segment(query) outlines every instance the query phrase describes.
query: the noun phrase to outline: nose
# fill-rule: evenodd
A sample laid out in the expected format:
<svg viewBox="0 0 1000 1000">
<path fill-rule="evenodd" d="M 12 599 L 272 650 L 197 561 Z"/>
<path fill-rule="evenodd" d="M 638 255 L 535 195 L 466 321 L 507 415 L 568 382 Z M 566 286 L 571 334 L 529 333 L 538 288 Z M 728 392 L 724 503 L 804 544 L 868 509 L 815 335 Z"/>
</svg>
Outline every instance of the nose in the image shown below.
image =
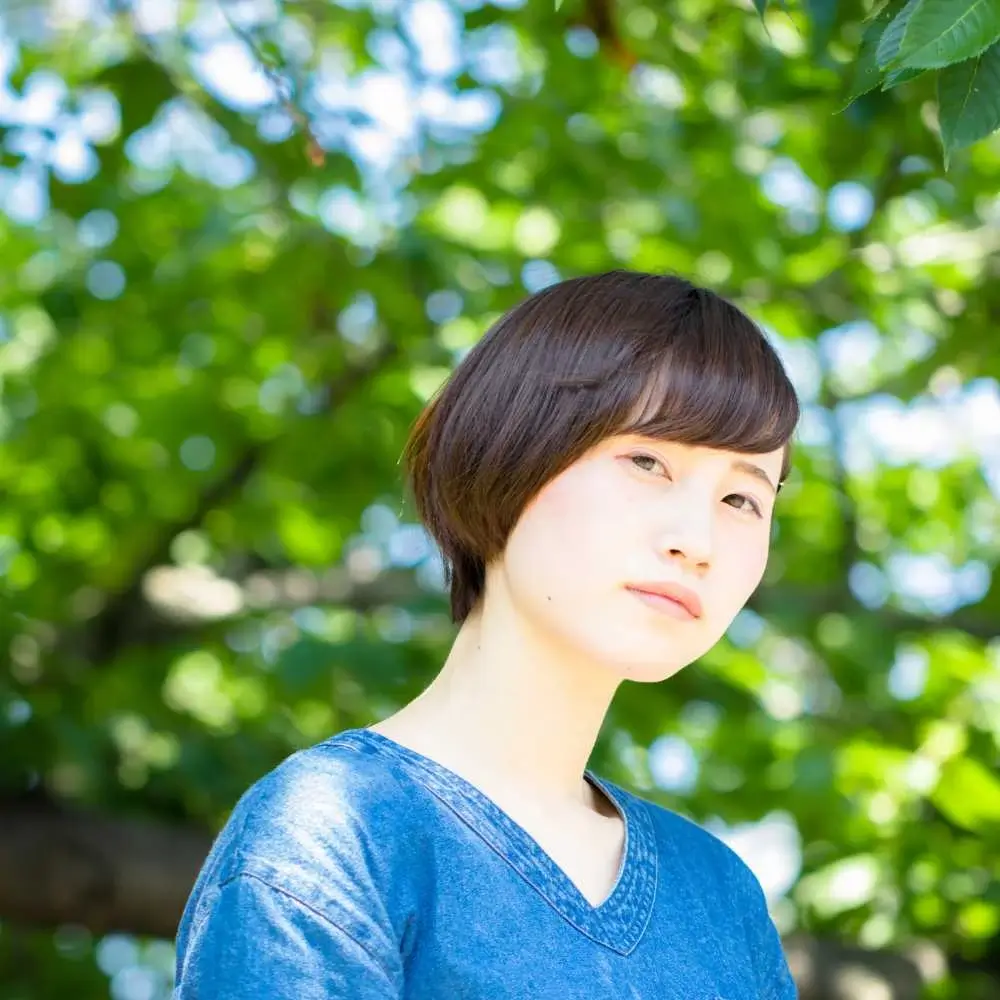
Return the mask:
<svg viewBox="0 0 1000 1000">
<path fill-rule="evenodd" d="M 681 561 L 690 570 L 703 570 L 710 566 L 714 553 L 713 523 L 710 503 L 704 502 L 685 504 L 675 508 L 668 524 L 661 527 L 657 541 L 657 549 L 662 557 L 671 561 Z"/>
</svg>

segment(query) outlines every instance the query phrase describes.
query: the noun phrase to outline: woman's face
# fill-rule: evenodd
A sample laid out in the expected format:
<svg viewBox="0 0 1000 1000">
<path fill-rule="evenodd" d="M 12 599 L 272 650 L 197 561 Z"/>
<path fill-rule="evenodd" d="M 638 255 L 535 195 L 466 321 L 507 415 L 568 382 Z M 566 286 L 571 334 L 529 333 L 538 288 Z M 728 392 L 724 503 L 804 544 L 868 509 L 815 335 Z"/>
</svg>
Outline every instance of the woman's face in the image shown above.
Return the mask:
<svg viewBox="0 0 1000 1000">
<path fill-rule="evenodd" d="M 624 680 L 655 681 L 667 678 L 708 651 L 718 641 L 758 585 L 766 568 L 775 495 L 783 458 L 782 448 L 764 455 L 751 455 L 625 435 L 606 439 L 548 483 L 524 510 L 498 563 L 490 568 L 487 594 L 496 578 L 518 615 L 572 655 L 580 655 L 611 670 Z M 643 596 L 643 588 L 681 585 L 697 598 L 694 617 L 671 599 Z"/>
</svg>

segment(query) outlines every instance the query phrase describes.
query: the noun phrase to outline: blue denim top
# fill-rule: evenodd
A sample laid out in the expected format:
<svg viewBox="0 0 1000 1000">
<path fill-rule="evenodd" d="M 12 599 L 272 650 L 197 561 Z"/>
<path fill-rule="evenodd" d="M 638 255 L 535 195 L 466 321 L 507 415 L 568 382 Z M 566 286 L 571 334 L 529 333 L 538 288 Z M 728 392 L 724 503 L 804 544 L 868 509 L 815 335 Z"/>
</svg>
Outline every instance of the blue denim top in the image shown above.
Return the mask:
<svg viewBox="0 0 1000 1000">
<path fill-rule="evenodd" d="M 719 839 L 681 815 L 645 800 L 587 770 L 586 778 L 605 793 L 625 820 L 626 844 L 616 883 L 605 901 L 594 907 L 530 835 L 486 795 L 453 771 L 371 729 L 349 729 L 293 755 L 253 785 L 238 802 L 201 869 L 178 927 L 174 1000 L 403 1000 L 796 1000 L 796 991 L 759 883 L 745 863 Z"/>
</svg>

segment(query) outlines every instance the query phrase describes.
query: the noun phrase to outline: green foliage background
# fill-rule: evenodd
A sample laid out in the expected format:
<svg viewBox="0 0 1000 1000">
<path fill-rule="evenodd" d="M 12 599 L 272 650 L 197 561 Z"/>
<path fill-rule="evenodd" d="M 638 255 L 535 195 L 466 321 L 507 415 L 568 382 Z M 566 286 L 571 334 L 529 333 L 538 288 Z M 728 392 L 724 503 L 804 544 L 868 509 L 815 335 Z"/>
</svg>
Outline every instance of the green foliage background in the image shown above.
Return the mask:
<svg viewBox="0 0 1000 1000">
<path fill-rule="evenodd" d="M 429 42 L 401 2 L 100 4 L 14 0 L 1 14 L 5 95 L 0 103 L 0 589 L 0 828 L 39 800 L 110 819 L 216 831 L 241 791 L 293 750 L 389 713 L 430 681 L 451 638 L 438 565 L 403 498 L 398 458 L 410 422 L 453 364 L 501 311 L 547 280 L 614 267 L 678 271 L 733 298 L 775 336 L 802 393 L 806 415 L 766 582 L 723 644 L 667 684 L 621 689 L 593 760 L 597 770 L 699 820 L 741 824 L 783 810 L 801 837 L 801 875 L 775 912 L 788 934 L 922 957 L 929 997 L 1000 997 L 1000 513 L 1000 349 L 1000 145 L 997 134 L 954 152 L 943 170 L 933 74 L 870 90 L 847 107 L 870 4 L 809 2 L 780 8 L 717 0 L 448 3 L 454 39 Z M 39 858 L 10 850 L 0 830 L 0 998 L 149 1000 L 169 994 L 171 943 L 107 916 L 114 909 L 40 875 L 34 919 L 3 888 Z M 212 43 L 241 44 L 265 99 L 241 105 L 211 82 Z M 696 779 L 684 788 L 661 788 L 651 750 L 664 736 L 684 739 L 698 760 Z M 381 72 L 372 100 L 355 107 L 347 85 Z M 419 116 L 398 117 L 419 94 Z"/>
</svg>

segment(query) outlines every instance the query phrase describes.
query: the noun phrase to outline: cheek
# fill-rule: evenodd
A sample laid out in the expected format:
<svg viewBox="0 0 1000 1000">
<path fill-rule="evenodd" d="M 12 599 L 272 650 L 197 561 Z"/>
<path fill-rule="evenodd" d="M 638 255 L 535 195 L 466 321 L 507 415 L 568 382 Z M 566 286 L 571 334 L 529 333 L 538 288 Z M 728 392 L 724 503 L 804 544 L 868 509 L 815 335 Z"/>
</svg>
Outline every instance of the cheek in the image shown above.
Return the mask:
<svg viewBox="0 0 1000 1000">
<path fill-rule="evenodd" d="M 507 562 L 521 582 L 536 583 L 562 593 L 578 591 L 604 564 L 603 548 L 610 542 L 608 505 L 602 503 L 599 495 L 571 475 L 551 481 L 525 509 L 508 542 Z"/>
<path fill-rule="evenodd" d="M 522 560 L 527 559 L 539 564 L 539 568 L 547 572 L 555 569 L 554 563 L 562 564 L 571 553 L 573 540 L 580 532 L 581 514 L 578 495 L 568 484 L 556 480 L 545 488 L 524 511 L 512 535 L 511 544 Z"/>
<path fill-rule="evenodd" d="M 725 550 L 729 555 L 725 562 L 724 572 L 720 574 L 731 595 L 732 602 L 740 606 L 748 599 L 759 584 L 766 568 L 769 552 L 768 534 L 763 534 L 760 538 L 748 541 L 745 537 L 725 546 Z"/>
<path fill-rule="evenodd" d="M 607 526 L 611 502 L 606 483 L 589 465 L 580 463 L 549 482 L 527 507 L 522 517 L 528 531 L 538 536 L 583 539 L 596 523 Z"/>
<path fill-rule="evenodd" d="M 547 484 L 526 508 L 522 519 L 532 524 L 539 522 L 557 523 L 573 516 L 578 494 L 574 489 L 571 477 L 564 475 Z"/>
</svg>

